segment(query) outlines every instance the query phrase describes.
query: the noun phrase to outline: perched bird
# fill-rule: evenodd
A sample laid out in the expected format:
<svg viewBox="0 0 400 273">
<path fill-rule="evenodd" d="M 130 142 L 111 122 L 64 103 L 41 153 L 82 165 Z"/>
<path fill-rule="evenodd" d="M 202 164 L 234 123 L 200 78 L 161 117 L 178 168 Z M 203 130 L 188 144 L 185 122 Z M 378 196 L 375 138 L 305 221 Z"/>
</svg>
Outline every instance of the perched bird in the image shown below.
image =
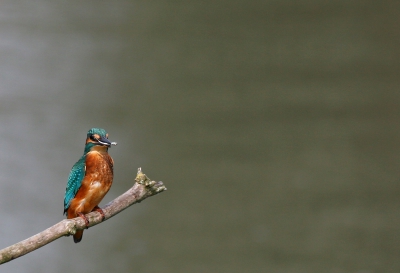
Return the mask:
<svg viewBox="0 0 400 273">
<path fill-rule="evenodd" d="M 66 214 L 68 219 L 74 218 L 79 216 L 85 220 L 86 226 L 90 223 L 84 215 L 92 211 L 97 211 L 105 218 L 103 211 L 97 206 L 109 190 L 112 184 L 113 178 L 113 160 L 108 153 L 108 148 L 118 143 L 108 141 L 108 133 L 104 129 L 92 128 L 88 132 L 83 156 L 75 163 L 70 172 L 66 188 L 64 200 L 64 214 Z M 73 236 L 74 242 L 77 243 L 81 241 L 84 230 L 78 230 Z"/>
</svg>

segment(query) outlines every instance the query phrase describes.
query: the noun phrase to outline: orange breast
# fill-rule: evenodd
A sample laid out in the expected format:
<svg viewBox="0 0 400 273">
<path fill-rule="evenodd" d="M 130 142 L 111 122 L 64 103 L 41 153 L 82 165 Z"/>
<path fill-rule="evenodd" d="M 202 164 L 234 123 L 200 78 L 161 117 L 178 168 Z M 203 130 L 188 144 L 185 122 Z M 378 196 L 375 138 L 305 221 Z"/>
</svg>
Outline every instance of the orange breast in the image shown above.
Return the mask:
<svg viewBox="0 0 400 273">
<path fill-rule="evenodd" d="M 78 212 L 84 213 L 85 214 L 90 212 L 99 204 L 111 187 L 113 179 L 113 160 L 107 153 L 103 153 L 96 151 L 90 151 L 86 157 L 86 167 L 85 176 L 82 182 L 82 184 L 75 197 L 71 202 L 68 212 L 68 218 L 72 218 L 76 217 Z"/>
</svg>

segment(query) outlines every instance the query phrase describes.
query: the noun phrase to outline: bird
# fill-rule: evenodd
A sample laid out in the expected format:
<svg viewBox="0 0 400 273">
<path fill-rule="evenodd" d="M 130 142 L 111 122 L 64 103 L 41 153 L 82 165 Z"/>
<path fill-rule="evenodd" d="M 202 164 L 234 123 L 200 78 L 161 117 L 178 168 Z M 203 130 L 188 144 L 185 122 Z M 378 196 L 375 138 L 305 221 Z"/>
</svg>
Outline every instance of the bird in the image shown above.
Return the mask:
<svg viewBox="0 0 400 273">
<path fill-rule="evenodd" d="M 109 190 L 113 181 L 113 168 L 114 162 L 112 158 L 108 153 L 108 149 L 113 145 L 117 145 L 117 143 L 108 141 L 108 133 L 103 129 L 97 128 L 93 128 L 88 131 L 83 155 L 73 166 L 70 172 L 66 188 L 64 199 L 64 214 L 66 214 L 68 219 L 79 217 L 84 219 L 87 228 L 90 222 L 84 215 L 93 211 L 98 211 L 102 216 L 103 221 L 105 217 L 103 210 L 98 206 L 101 201 Z M 78 243 L 82 240 L 83 230 L 77 230 L 73 237 L 74 242 Z"/>
</svg>

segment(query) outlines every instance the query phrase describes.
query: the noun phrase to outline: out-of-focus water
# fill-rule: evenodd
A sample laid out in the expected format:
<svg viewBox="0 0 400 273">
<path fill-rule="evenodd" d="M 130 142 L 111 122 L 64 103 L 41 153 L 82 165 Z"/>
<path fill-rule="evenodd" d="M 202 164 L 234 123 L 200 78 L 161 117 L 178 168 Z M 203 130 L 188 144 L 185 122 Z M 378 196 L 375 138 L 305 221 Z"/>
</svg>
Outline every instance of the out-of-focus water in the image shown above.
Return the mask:
<svg viewBox="0 0 400 273">
<path fill-rule="evenodd" d="M 230 1 L 170 2 L 156 1 L 69 2 L 39 1 L 2 1 L 0 12 L 0 137 L 3 145 L 0 155 L 0 249 L 37 233 L 61 220 L 63 196 L 69 170 L 82 153 L 87 129 L 102 126 L 119 145 L 109 150 L 115 161 L 115 178 L 113 187 L 102 203 L 107 203 L 130 187 L 138 166 L 152 179 L 164 181 L 169 190 L 130 208 L 114 218 L 85 232 L 82 243 L 74 244 L 71 238 L 62 238 L 34 252 L 0 267 L 0 272 L 329 272 L 400 272 L 399 211 L 400 98 L 399 61 L 399 4 L 395 1 L 368 3 L 361 1 Z"/>
</svg>

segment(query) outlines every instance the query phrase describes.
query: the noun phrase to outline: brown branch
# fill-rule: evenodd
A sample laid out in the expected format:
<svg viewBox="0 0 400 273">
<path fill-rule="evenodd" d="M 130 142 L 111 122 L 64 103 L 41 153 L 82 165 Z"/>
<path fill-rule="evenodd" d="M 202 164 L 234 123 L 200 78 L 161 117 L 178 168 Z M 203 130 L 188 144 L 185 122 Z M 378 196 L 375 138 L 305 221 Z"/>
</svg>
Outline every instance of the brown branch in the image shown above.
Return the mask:
<svg viewBox="0 0 400 273">
<path fill-rule="evenodd" d="M 63 236 L 69 236 L 75 234 L 76 230 L 84 229 L 86 228 L 84 220 L 79 217 L 73 219 L 63 220 L 51 227 L 25 240 L 0 250 L 0 264 L 5 263 L 24 255 L 41 247 Z M 159 182 L 152 181 L 143 173 L 139 167 L 134 186 L 124 193 L 106 205 L 102 208 L 105 215 L 104 221 L 112 217 L 128 207 L 134 204 L 142 201 L 148 197 L 152 196 L 166 190 L 166 188 L 161 181 Z M 102 222 L 102 217 L 99 212 L 92 212 L 86 215 L 89 221 L 89 227 L 94 226 Z"/>
</svg>

